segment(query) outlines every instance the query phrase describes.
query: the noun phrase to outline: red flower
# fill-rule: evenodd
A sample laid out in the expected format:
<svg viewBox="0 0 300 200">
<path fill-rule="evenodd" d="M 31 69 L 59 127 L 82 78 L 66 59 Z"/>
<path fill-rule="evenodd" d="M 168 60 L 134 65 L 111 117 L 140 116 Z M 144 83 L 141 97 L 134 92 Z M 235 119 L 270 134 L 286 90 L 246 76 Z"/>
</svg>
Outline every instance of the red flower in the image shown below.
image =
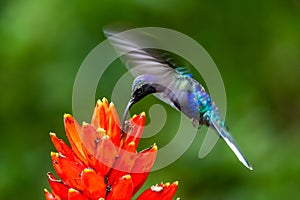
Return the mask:
<svg viewBox="0 0 300 200">
<path fill-rule="evenodd" d="M 64 123 L 67 136 L 71 146 L 70 147 L 63 141 L 56 137 L 56 134 L 50 133 L 51 139 L 58 153 L 51 152 L 52 163 L 57 174 L 61 180 L 56 179 L 51 173 L 48 173 L 48 179 L 52 192 L 44 191 L 47 200 L 112 200 L 130 200 L 144 183 L 155 161 L 157 151 L 157 147 L 154 143 L 151 147 L 140 152 L 135 151 L 142 133 L 145 120 L 145 113 L 133 116 L 129 121 L 128 133 L 121 134 L 118 115 L 114 106 L 105 99 L 97 102 L 91 122 L 91 124 L 84 123 L 81 127 L 71 115 L 67 114 L 64 115 Z M 178 182 L 155 185 L 143 192 L 137 199 L 140 200 L 165 200 L 172 199 L 178 187 Z"/>
</svg>

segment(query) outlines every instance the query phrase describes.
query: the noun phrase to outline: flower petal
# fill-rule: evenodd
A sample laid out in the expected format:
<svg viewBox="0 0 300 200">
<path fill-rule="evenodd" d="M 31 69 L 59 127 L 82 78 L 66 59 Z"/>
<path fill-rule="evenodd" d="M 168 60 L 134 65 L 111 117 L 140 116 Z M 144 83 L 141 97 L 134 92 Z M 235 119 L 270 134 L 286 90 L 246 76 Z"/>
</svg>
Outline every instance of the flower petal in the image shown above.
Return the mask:
<svg viewBox="0 0 300 200">
<path fill-rule="evenodd" d="M 67 179 L 67 177 L 66 177 L 64 172 L 59 163 L 59 154 L 54 152 L 51 152 L 51 154 L 52 164 L 56 173 L 65 183 L 69 185 L 70 184 Z"/>
<path fill-rule="evenodd" d="M 72 160 L 77 162 L 81 162 L 81 160 L 77 157 L 69 146 L 62 140 L 58 138 L 57 137 L 55 133 L 50 133 L 50 137 L 54 146 L 59 153 L 67 157 Z"/>
<path fill-rule="evenodd" d="M 107 130 L 107 134 L 111 139 L 114 144 L 119 147 L 120 143 L 121 133 L 120 127 L 120 123 L 119 119 L 118 114 L 113 103 L 111 103 L 110 102 L 109 107 L 107 110 L 107 122 L 108 126 L 106 130 Z"/>
<path fill-rule="evenodd" d="M 50 173 L 47 174 L 48 177 L 48 181 L 50 185 L 51 189 L 52 187 L 52 192 L 60 197 L 61 200 L 68 200 L 68 190 L 69 188 L 64 184 L 63 183 L 61 180 L 58 180 Z"/>
<path fill-rule="evenodd" d="M 115 162 L 114 168 L 112 168 L 110 174 L 109 172 L 108 181 L 108 185 L 111 185 L 117 180 L 121 177 L 130 172 L 134 164 L 136 156 L 135 151 L 136 153 L 135 143 L 133 142 L 131 142 L 122 149 L 119 153 L 119 155 L 116 161 Z"/>
<path fill-rule="evenodd" d="M 104 177 L 96 173 L 94 170 L 86 168 L 87 169 L 84 169 L 81 175 L 81 182 L 83 186 L 83 191 L 85 195 L 93 199 L 95 199 L 104 198 L 106 194 L 106 185 L 104 181 Z"/>
<path fill-rule="evenodd" d="M 44 189 L 44 193 L 46 200 L 59 200 L 56 198 L 54 198 L 56 197 L 52 194 L 46 189 Z"/>
<path fill-rule="evenodd" d="M 171 184 L 169 183 L 156 185 L 144 191 L 137 199 L 138 200 L 172 200 L 172 198 L 176 192 L 178 186 L 178 182 L 176 181 Z"/>
<path fill-rule="evenodd" d="M 94 110 L 93 116 L 91 122 L 91 123 L 95 128 L 96 129 L 101 128 L 107 130 L 107 126 L 106 113 L 109 106 L 109 104 L 106 98 L 103 98 L 101 102 L 101 100 L 98 100 Z"/>
<path fill-rule="evenodd" d="M 77 190 L 76 190 L 72 188 L 71 187 L 68 191 L 68 200 L 89 200 L 89 199 Z"/>
<path fill-rule="evenodd" d="M 143 132 L 145 121 L 146 117 L 144 112 L 141 113 L 141 114 L 133 116 L 130 121 L 131 127 L 129 127 L 129 131 L 128 132 L 125 140 L 125 144 L 123 145 L 129 144 L 131 142 L 135 142 L 136 147 L 137 147 L 140 139 Z"/>
<path fill-rule="evenodd" d="M 90 167 L 94 169 L 99 173 L 102 175 L 107 175 L 107 174 L 112 166 L 113 166 L 117 152 L 118 147 L 113 144 L 109 136 L 105 134 L 105 131 L 99 127 L 96 131 L 93 126 L 86 123 L 84 123 L 82 127 L 82 140 L 83 144 L 82 148 L 88 161 Z"/>
<path fill-rule="evenodd" d="M 83 169 L 87 167 L 86 166 L 79 163 L 75 162 L 64 156 L 60 154 L 51 152 L 53 153 L 51 153 L 53 165 L 57 173 L 64 182 L 71 187 L 74 188 L 81 190 L 82 188 L 80 180 L 80 175 Z"/>
<path fill-rule="evenodd" d="M 132 196 L 133 188 L 133 183 L 130 175 L 126 175 L 122 177 L 112 186 L 112 190 L 110 192 L 107 197 L 107 200 L 131 200 Z"/>
<path fill-rule="evenodd" d="M 175 194 L 177 190 L 178 186 L 178 181 L 173 182 L 170 186 L 170 184 L 166 185 L 165 183 L 164 188 L 164 189 L 161 195 L 162 199 L 168 200 L 169 199 L 171 200 L 172 198 Z"/>
<path fill-rule="evenodd" d="M 94 109 L 93 114 L 91 121 L 91 125 L 94 126 L 95 129 L 101 128 L 100 123 L 100 111 L 101 113 L 100 109 L 102 102 L 101 100 L 98 100 Z"/>
<path fill-rule="evenodd" d="M 134 194 L 139 190 L 146 180 L 148 176 L 148 175 L 151 170 L 156 158 L 157 152 L 157 148 L 156 144 L 153 144 L 151 147 L 139 153 L 132 169 L 130 174 L 132 178 L 134 185 Z"/>
<path fill-rule="evenodd" d="M 86 161 L 82 148 L 81 138 L 79 132 L 81 129 L 80 125 L 79 125 L 73 117 L 69 114 L 65 114 L 64 116 L 64 120 L 65 130 L 69 141 L 71 145 L 72 149 L 78 157 L 79 158 L 84 162 Z M 86 162 L 85 164 L 87 164 Z"/>
<path fill-rule="evenodd" d="M 93 126 L 86 123 L 83 123 L 81 132 L 82 136 L 81 138 L 82 142 L 82 149 L 89 165 L 93 168 L 95 167 L 97 161 L 95 157 L 96 152 L 98 144 L 100 141 L 101 137 L 103 137 L 104 133 L 100 131 L 98 132 Z"/>
<path fill-rule="evenodd" d="M 118 147 L 114 145 L 108 136 L 104 136 L 104 138 L 103 136 L 98 144 L 95 157 L 97 161 L 96 164 L 95 168 L 97 172 L 103 175 L 107 175 L 109 171 L 112 167 L 114 164 L 116 160 L 116 156 L 118 151 Z"/>
</svg>

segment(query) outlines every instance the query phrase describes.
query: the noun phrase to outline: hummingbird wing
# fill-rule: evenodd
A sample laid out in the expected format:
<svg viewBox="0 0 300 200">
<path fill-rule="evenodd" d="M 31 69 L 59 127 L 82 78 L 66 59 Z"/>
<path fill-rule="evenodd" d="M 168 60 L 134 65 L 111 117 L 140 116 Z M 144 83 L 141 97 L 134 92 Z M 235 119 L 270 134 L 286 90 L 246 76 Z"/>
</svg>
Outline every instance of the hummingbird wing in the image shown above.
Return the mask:
<svg viewBox="0 0 300 200">
<path fill-rule="evenodd" d="M 104 30 L 104 34 L 115 49 L 118 53 L 122 54 L 121 59 L 126 66 L 131 72 L 135 77 L 144 74 L 148 74 L 157 76 L 162 77 L 161 80 L 165 78 L 170 81 L 174 74 L 175 73 L 179 73 L 186 74 L 189 72 L 183 68 L 178 66 L 178 60 L 174 61 L 174 55 L 171 55 L 171 53 L 166 51 L 157 49 L 145 48 L 143 47 L 145 46 L 158 43 L 158 40 L 153 36 L 146 33 L 139 32 L 134 35 L 124 33 L 118 34 L 119 32 L 114 31 L 110 30 Z"/>
<path fill-rule="evenodd" d="M 187 94 L 188 90 L 193 87 L 187 79 L 191 77 L 191 74 L 184 68 L 178 65 L 179 61 L 175 60 L 175 56 L 171 53 L 166 51 L 157 49 L 142 48 L 148 44 L 157 44 L 158 40 L 153 36 L 146 33 L 141 33 L 134 35 L 125 34 L 122 31 L 122 34 L 118 34 L 118 32 L 110 30 L 104 30 L 104 33 L 116 51 L 122 55 L 121 58 L 122 61 L 135 77 L 146 74 L 155 77 L 155 82 L 170 89 L 162 93 L 153 94 L 158 98 L 175 108 L 175 109 L 180 110 L 180 104 L 183 104 L 178 102 L 178 99 L 185 99 L 187 98 L 179 98 Z M 170 92 L 167 91 L 172 91 L 172 95 Z"/>
</svg>

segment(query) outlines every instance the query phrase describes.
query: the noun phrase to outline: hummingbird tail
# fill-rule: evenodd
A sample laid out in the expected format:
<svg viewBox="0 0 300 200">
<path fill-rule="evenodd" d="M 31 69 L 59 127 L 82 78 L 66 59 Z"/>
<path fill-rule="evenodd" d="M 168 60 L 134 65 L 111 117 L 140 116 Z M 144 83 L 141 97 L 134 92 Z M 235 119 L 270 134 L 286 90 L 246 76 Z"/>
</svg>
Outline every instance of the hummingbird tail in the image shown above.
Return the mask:
<svg viewBox="0 0 300 200">
<path fill-rule="evenodd" d="M 224 140 L 234 153 L 240 162 L 249 169 L 252 170 L 254 170 L 253 169 L 250 163 L 248 162 L 243 154 L 228 131 L 225 126 L 221 125 L 217 122 L 213 120 L 212 119 L 211 124 L 212 128 L 214 128 L 223 140 Z"/>
</svg>

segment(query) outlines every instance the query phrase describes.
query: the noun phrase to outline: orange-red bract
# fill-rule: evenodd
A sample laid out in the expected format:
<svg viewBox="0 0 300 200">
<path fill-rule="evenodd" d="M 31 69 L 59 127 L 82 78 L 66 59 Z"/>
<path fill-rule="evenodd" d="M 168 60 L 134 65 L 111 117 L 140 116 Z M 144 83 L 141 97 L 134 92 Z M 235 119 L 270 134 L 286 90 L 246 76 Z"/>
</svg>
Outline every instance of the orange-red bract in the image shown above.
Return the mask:
<svg viewBox="0 0 300 200">
<path fill-rule="evenodd" d="M 78 123 L 71 115 L 65 113 L 64 118 L 65 129 L 70 145 L 69 147 L 63 140 L 57 138 L 56 133 L 50 133 L 50 137 L 58 153 L 51 152 L 52 163 L 56 173 L 60 180 L 56 178 L 52 173 L 48 173 L 48 179 L 52 192 L 45 189 L 44 193 L 47 200 L 130 200 L 141 187 L 144 183 L 155 161 L 157 150 L 156 144 L 140 152 L 136 150 L 142 133 L 145 121 L 145 113 L 133 116 L 129 121 L 129 127 L 127 133 L 122 133 L 118 115 L 114 105 L 103 98 L 102 102 L 98 99 L 90 124 L 84 122 L 81 127 Z M 171 200 L 177 190 L 178 182 L 155 185 L 144 191 L 137 199 L 140 200 L 154 200 L 152 199 Z"/>
</svg>

